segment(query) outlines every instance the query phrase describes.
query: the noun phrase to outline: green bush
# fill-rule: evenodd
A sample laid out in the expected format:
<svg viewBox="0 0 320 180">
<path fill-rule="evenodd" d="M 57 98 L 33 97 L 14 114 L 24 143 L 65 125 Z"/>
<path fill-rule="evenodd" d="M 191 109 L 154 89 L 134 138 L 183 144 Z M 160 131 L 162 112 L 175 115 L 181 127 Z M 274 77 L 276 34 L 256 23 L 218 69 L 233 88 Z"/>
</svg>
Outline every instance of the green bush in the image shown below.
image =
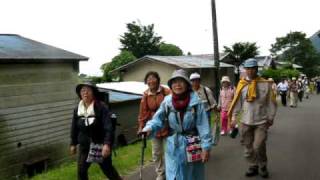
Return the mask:
<svg viewBox="0 0 320 180">
<path fill-rule="evenodd" d="M 281 81 L 282 78 L 287 78 L 298 77 L 300 73 L 298 70 L 292 69 L 266 69 L 261 72 L 262 77 L 267 78 L 273 78 L 275 82 Z"/>
</svg>

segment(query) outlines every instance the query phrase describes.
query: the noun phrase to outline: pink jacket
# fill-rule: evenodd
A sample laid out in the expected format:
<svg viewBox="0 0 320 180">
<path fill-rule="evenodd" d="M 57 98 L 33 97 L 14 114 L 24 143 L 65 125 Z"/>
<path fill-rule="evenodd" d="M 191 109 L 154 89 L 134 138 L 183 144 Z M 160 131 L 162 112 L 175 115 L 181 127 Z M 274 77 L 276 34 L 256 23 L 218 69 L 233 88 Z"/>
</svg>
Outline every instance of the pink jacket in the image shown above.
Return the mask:
<svg viewBox="0 0 320 180">
<path fill-rule="evenodd" d="M 233 87 L 229 87 L 227 88 L 223 88 L 220 90 L 219 103 L 220 104 L 218 104 L 221 109 L 221 111 L 228 111 L 230 105 L 233 99 L 235 90 L 234 89 Z"/>
</svg>

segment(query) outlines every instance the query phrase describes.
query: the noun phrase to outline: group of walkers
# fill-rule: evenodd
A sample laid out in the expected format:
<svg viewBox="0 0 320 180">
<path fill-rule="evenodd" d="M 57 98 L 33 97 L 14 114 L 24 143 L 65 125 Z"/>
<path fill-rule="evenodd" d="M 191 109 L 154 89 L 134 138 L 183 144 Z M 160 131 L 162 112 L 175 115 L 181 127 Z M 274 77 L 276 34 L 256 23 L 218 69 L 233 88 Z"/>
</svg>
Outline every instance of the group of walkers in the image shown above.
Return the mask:
<svg viewBox="0 0 320 180">
<path fill-rule="evenodd" d="M 277 109 L 276 94 L 280 94 L 282 103 L 285 107 L 289 96 L 291 107 L 297 107 L 297 101 L 303 97 L 309 98 L 309 94 L 315 92 L 320 93 L 320 79 L 309 80 L 305 77 L 288 79 L 283 79 L 277 86 L 272 79 L 266 80 L 258 75 L 258 65 L 256 59 L 249 59 L 244 62 L 245 76 L 238 82 L 237 87 L 233 87 L 228 76 L 222 76 L 219 99 L 215 100 L 213 93 L 209 88 L 201 84 L 201 75 L 195 72 L 188 76 L 187 72 L 181 69 L 174 71 L 167 83 L 169 88 L 162 86 L 159 74 L 153 71 L 148 72 L 145 76 L 144 81 L 148 88 L 143 94 L 140 105 L 138 120 L 138 135 L 145 135 L 152 138 L 152 156 L 155 164 L 156 180 L 205 180 L 205 163 L 210 159 L 210 151 L 215 143 L 210 123 L 213 114 L 220 113 L 221 123 L 221 135 L 226 135 L 235 128 L 239 126 L 240 134 L 240 141 L 244 148 L 244 154 L 248 167 L 244 175 L 250 177 L 259 175 L 264 178 L 269 178 L 267 151 L 268 130 L 273 124 Z M 96 87 L 90 84 L 78 84 L 76 91 L 81 100 L 74 111 L 71 134 L 71 145 L 70 150 L 73 155 L 76 151 L 76 145 L 80 144 L 79 148 L 78 171 L 78 179 L 84 180 L 88 178 L 88 168 L 92 162 L 98 162 L 105 175 L 112 180 L 122 179 L 112 164 L 111 156 L 112 146 L 112 138 L 110 121 L 108 109 L 104 103 L 98 100 Z M 102 144 L 100 155 L 92 152 L 96 144 Z M 97 156 L 103 156 L 99 162 L 89 158 L 93 153 L 93 159 Z"/>
<path fill-rule="evenodd" d="M 201 76 L 197 73 L 192 73 L 189 78 L 187 74 L 184 70 L 176 70 L 168 81 L 168 85 L 171 91 L 169 95 L 164 96 L 158 73 L 154 72 L 146 73 L 145 82 L 149 88 L 145 93 L 141 101 L 139 118 L 139 127 L 138 134 L 145 134 L 153 138 L 153 142 L 152 152 L 157 174 L 157 180 L 205 180 L 205 175 L 204 166 L 209 159 L 210 151 L 214 143 L 213 135 L 211 130 L 210 121 L 212 113 L 220 113 L 222 128 L 221 135 L 225 135 L 239 124 L 241 135 L 241 144 L 245 147 L 244 155 L 248 162 L 248 169 L 244 175 L 248 177 L 260 175 L 266 179 L 269 175 L 267 165 L 266 144 L 268 128 L 273 125 L 277 107 L 274 92 L 272 87 L 273 81 L 263 79 L 257 75 L 258 69 L 257 61 L 254 59 L 248 59 L 244 64 L 247 76 L 240 80 L 236 89 L 231 84 L 230 78 L 226 76 L 222 77 L 221 82 L 222 86 L 220 90 L 220 95 L 218 101 L 215 100 L 212 92 L 208 87 L 201 85 Z M 159 136 L 159 132 L 168 132 L 163 136 Z M 163 142 L 166 142 L 166 147 L 164 151 Z M 241 112 L 241 120 L 237 120 L 239 116 Z M 154 143 L 156 141 L 162 143 Z"/>
<path fill-rule="evenodd" d="M 304 98 L 308 99 L 310 96 L 310 94 L 314 94 L 316 90 L 317 95 L 318 94 L 320 93 L 320 78 L 318 78 L 308 79 L 305 75 L 301 75 L 298 79 L 295 76 L 290 79 L 283 78 L 278 84 L 276 88 L 276 92 L 281 96 L 281 101 L 283 106 L 287 106 L 287 100 L 289 100 L 289 103 L 290 107 L 294 108 L 298 106 L 298 102 L 302 102 Z"/>
</svg>

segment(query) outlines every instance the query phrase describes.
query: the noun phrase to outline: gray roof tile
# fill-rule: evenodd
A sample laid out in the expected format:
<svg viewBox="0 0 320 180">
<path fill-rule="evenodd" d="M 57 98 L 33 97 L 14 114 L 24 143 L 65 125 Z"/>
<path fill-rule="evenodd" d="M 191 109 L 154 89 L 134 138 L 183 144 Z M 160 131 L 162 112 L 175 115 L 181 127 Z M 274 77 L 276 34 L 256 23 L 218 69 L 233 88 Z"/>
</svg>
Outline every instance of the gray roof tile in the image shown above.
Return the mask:
<svg viewBox="0 0 320 180">
<path fill-rule="evenodd" d="M 88 58 L 84 56 L 77 54 L 55 47 L 38 42 L 18 35 L 10 34 L 0 34 L 0 62 L 10 62 L 17 61 L 15 62 L 34 61 L 56 61 L 60 60 L 67 61 L 75 61 L 88 60 Z"/>
</svg>

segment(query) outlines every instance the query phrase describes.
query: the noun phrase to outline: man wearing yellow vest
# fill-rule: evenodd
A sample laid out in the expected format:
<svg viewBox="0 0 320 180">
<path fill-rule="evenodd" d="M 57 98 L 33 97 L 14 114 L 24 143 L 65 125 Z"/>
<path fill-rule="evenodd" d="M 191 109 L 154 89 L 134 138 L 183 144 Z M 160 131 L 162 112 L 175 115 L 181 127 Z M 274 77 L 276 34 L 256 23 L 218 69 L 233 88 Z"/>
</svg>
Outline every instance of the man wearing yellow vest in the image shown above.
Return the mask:
<svg viewBox="0 0 320 180">
<path fill-rule="evenodd" d="M 273 121 L 276 113 L 277 106 L 275 97 L 273 94 L 272 85 L 273 81 L 269 81 L 262 78 L 257 75 L 258 69 L 258 65 L 256 59 L 251 58 L 244 62 L 244 66 L 247 76 L 240 80 L 237 87 L 235 96 L 230 107 L 228 112 L 229 120 L 231 120 L 231 127 L 236 126 L 236 118 L 239 113 L 241 114 L 240 126 L 241 142 L 245 149 L 245 157 L 249 163 L 249 167 L 245 174 L 248 178 L 260 174 L 261 177 L 268 178 L 269 174 L 267 167 L 267 161 L 266 146 L 267 134 L 269 127 L 273 125 Z"/>
</svg>

